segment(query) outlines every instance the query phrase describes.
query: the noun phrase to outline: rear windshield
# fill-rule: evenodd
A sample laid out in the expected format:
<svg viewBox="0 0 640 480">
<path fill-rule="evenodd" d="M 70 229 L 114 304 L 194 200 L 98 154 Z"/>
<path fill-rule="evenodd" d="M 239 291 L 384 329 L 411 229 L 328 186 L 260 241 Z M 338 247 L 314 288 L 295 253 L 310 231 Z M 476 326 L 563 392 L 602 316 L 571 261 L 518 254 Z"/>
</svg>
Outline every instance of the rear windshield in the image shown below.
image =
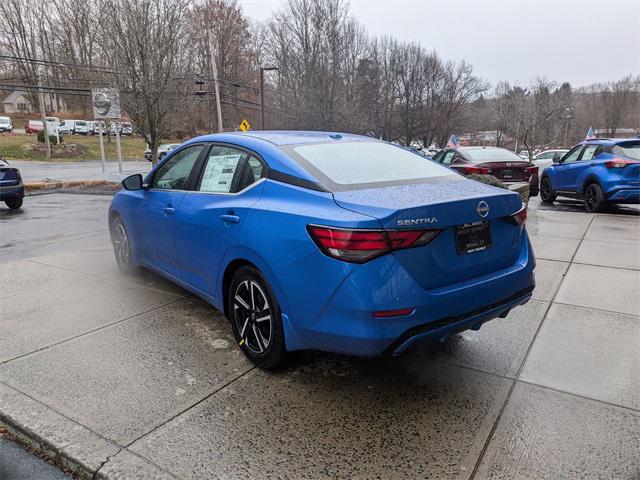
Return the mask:
<svg viewBox="0 0 640 480">
<path fill-rule="evenodd" d="M 365 141 L 349 142 L 309 144 L 282 148 L 320 181 L 323 186 L 331 191 L 387 185 L 417 183 L 437 178 L 455 175 L 452 171 L 420 155 L 396 146 L 382 142 Z"/>
<path fill-rule="evenodd" d="M 629 142 L 621 143 L 612 147 L 612 154 L 617 155 L 623 156 L 634 159 L 640 160 L 640 141 L 631 141 Z"/>
<path fill-rule="evenodd" d="M 503 161 L 521 162 L 526 161 L 514 153 L 508 150 L 500 148 L 481 148 L 477 149 L 466 149 L 462 152 L 473 162 Z"/>
</svg>

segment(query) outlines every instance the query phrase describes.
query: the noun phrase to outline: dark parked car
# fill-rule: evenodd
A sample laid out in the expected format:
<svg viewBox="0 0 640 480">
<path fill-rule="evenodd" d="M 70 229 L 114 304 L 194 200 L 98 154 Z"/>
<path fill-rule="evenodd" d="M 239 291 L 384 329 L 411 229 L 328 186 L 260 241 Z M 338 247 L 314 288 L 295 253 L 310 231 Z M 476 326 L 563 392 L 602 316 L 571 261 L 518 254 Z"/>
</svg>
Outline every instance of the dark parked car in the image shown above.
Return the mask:
<svg viewBox="0 0 640 480">
<path fill-rule="evenodd" d="M 518 183 L 529 183 L 529 197 L 538 196 L 539 189 L 538 167 L 527 160 L 523 159 L 509 150 L 497 147 L 459 147 L 455 149 L 446 149 L 438 153 L 433 159 L 465 175 L 474 174 L 491 175 L 508 185 Z"/>
<path fill-rule="evenodd" d="M 22 206 L 24 194 L 24 188 L 19 170 L 10 166 L 8 162 L 0 158 L 0 201 L 4 201 L 10 209 L 18 209 Z"/>
</svg>

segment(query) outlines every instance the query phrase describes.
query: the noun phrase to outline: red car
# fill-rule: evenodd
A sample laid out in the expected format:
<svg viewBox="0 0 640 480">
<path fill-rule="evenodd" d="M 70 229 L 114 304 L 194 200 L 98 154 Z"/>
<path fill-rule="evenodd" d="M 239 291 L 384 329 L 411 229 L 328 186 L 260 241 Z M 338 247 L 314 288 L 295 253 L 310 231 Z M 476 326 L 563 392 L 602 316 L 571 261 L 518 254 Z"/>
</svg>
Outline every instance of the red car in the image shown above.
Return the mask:
<svg viewBox="0 0 640 480">
<path fill-rule="evenodd" d="M 520 157 L 510 150 L 498 147 L 478 147 L 460 147 L 456 149 L 446 149 L 438 153 L 433 160 L 449 167 L 464 175 L 474 174 L 491 175 L 508 185 L 516 183 L 529 183 L 529 197 L 537 196 L 539 192 L 538 166 L 534 165 L 529 161 Z"/>
<path fill-rule="evenodd" d="M 25 133 L 29 134 L 36 133 L 43 130 L 44 129 L 43 122 L 41 121 L 30 120 L 24 125 Z"/>
</svg>

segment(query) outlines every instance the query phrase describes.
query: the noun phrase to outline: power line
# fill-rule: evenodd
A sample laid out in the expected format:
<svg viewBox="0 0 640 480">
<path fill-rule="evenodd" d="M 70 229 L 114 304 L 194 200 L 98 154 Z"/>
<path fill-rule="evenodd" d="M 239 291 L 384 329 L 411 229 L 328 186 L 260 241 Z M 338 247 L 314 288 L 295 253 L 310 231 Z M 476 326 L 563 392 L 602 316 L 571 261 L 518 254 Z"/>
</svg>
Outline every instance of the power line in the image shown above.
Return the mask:
<svg viewBox="0 0 640 480">
<path fill-rule="evenodd" d="M 0 55 L 0 60 L 10 60 L 18 62 L 27 62 L 35 64 L 40 64 L 53 67 L 61 67 L 77 69 L 82 69 L 99 72 L 116 74 L 117 73 L 124 73 L 107 67 L 83 64 L 77 64 L 47 60 L 41 60 L 28 57 L 24 57 L 9 55 Z M 213 77 L 198 73 L 187 73 L 186 76 L 172 76 L 171 79 L 178 79 L 194 81 L 198 79 L 203 79 L 212 81 Z M 237 80 L 218 78 L 218 81 L 232 85 L 241 88 L 253 89 L 258 90 L 255 86 L 250 85 Z"/>
</svg>

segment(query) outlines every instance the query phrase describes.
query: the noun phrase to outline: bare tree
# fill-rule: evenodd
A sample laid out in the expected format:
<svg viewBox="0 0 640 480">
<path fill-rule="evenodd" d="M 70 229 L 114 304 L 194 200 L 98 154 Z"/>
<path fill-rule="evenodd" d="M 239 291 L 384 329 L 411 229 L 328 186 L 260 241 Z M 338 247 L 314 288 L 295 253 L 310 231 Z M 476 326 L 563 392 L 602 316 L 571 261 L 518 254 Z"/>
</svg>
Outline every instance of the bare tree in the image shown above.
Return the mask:
<svg viewBox="0 0 640 480">
<path fill-rule="evenodd" d="M 104 0 L 101 13 L 101 31 L 104 49 L 103 56 L 111 60 L 115 73 L 114 77 L 121 92 L 121 103 L 124 110 L 132 119 L 137 130 L 150 145 L 153 162 L 157 157 L 157 150 L 160 140 L 170 133 L 169 115 L 175 108 L 181 92 L 181 83 L 175 78 L 180 71 L 178 60 L 186 39 L 184 16 L 189 6 L 189 0 Z"/>
</svg>

